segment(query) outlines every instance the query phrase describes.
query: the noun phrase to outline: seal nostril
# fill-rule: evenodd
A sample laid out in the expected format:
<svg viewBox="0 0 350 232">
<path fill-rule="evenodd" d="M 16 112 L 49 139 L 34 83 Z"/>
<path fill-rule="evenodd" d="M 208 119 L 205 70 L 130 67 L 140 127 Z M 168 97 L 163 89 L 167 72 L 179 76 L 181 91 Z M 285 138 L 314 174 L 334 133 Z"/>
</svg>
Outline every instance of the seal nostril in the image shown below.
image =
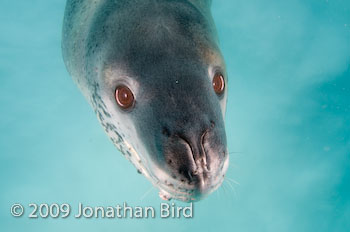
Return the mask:
<svg viewBox="0 0 350 232">
<path fill-rule="evenodd" d="M 190 171 L 188 171 L 188 176 L 190 181 L 194 180 L 193 179 L 193 175 L 194 173 Z"/>
<path fill-rule="evenodd" d="M 212 119 L 210 122 L 210 129 L 213 129 L 215 127 L 215 123 Z"/>
<path fill-rule="evenodd" d="M 178 171 L 180 175 L 189 181 L 189 184 L 193 179 L 193 175 L 194 175 L 192 171 L 187 169 L 184 167 L 180 168 L 179 167 Z M 183 182 L 182 180 L 184 179 L 182 177 L 181 180 Z"/>
<path fill-rule="evenodd" d="M 167 127 L 163 127 L 162 132 L 162 134 L 168 137 L 170 136 L 170 133 Z"/>
</svg>

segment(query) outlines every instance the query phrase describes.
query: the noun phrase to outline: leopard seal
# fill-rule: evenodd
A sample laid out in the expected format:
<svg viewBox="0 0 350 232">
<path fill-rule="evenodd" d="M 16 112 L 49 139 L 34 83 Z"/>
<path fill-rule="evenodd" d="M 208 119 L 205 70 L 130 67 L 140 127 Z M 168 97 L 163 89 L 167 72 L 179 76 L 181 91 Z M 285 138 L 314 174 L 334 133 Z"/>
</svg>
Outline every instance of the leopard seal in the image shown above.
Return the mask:
<svg viewBox="0 0 350 232">
<path fill-rule="evenodd" d="M 210 10 L 211 0 L 67 0 L 63 25 L 62 50 L 64 61 L 68 71 L 92 107 L 105 131 L 115 145 L 152 184 L 160 190 L 159 196 L 164 200 L 175 199 L 188 202 L 202 199 L 218 188 L 223 181 L 229 162 L 224 121 L 227 97 L 227 75 L 224 60 L 219 48 L 217 34 Z"/>
</svg>

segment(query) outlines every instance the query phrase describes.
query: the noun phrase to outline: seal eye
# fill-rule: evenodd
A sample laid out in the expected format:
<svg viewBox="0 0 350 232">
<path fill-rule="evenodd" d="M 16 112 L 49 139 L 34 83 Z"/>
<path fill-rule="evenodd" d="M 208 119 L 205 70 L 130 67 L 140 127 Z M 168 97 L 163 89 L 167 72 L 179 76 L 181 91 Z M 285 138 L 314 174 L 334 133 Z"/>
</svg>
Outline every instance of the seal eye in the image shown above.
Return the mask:
<svg viewBox="0 0 350 232">
<path fill-rule="evenodd" d="M 223 75 L 220 73 L 216 73 L 214 77 L 212 82 L 213 88 L 215 92 L 217 95 L 221 95 L 224 91 L 225 87 L 225 83 Z"/>
<path fill-rule="evenodd" d="M 131 90 L 127 87 L 123 85 L 117 86 L 115 96 L 117 103 L 121 108 L 126 109 L 130 108 L 133 105 L 134 101 L 134 96 Z"/>
</svg>

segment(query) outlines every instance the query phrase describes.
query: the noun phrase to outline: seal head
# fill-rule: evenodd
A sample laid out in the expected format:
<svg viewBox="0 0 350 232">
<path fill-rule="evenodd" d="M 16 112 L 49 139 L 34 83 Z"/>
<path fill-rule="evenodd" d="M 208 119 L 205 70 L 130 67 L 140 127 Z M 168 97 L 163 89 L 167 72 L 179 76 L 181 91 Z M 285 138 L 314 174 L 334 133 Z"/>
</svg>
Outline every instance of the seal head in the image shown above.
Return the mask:
<svg viewBox="0 0 350 232">
<path fill-rule="evenodd" d="M 84 11 L 78 10 L 77 6 L 67 5 L 64 32 L 63 48 L 65 61 L 68 69 L 93 107 L 104 129 L 115 144 L 127 158 L 134 164 L 138 171 L 147 177 L 160 191 L 160 196 L 164 199 L 176 199 L 184 201 L 195 201 L 203 198 L 218 188 L 223 181 L 228 165 L 228 156 L 224 123 L 227 94 L 227 76 L 223 59 L 217 44 L 215 28 L 211 18 L 208 1 L 160 1 L 101 1 L 93 10 L 88 3 Z M 72 22 L 72 17 L 86 22 L 77 26 L 79 20 Z M 75 38 L 84 38 L 84 32 L 86 37 L 80 45 Z"/>
</svg>

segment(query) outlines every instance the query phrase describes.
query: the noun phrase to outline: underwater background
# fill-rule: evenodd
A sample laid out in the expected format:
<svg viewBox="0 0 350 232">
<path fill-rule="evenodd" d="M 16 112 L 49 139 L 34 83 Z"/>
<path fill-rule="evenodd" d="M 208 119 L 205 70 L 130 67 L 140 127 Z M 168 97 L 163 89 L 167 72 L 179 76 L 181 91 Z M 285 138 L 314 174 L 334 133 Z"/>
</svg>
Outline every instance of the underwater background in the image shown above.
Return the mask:
<svg viewBox="0 0 350 232">
<path fill-rule="evenodd" d="M 91 206 L 123 204 L 159 207 L 158 191 L 123 157 L 104 133 L 93 112 L 67 73 L 61 54 L 61 32 L 65 0 L 0 0 L 0 7 L 0 187 L 0 231 L 7 231 L 177 231 L 289 231 L 350 232 L 350 0 L 291 0 L 287 1 L 267 0 L 213 0 L 212 9 L 229 75 L 229 96 L 226 119 L 228 145 L 231 153 L 228 178 L 220 189 L 204 200 L 194 204 L 194 217 L 187 219 L 76 219 L 72 217 L 64 219 L 28 219 L 28 206 L 23 217 L 17 218 L 11 216 L 10 208 L 15 202 L 26 206 L 30 203 L 68 203 L 75 207 L 80 202 Z M 176 201 L 177 205 L 187 205 Z"/>
</svg>

